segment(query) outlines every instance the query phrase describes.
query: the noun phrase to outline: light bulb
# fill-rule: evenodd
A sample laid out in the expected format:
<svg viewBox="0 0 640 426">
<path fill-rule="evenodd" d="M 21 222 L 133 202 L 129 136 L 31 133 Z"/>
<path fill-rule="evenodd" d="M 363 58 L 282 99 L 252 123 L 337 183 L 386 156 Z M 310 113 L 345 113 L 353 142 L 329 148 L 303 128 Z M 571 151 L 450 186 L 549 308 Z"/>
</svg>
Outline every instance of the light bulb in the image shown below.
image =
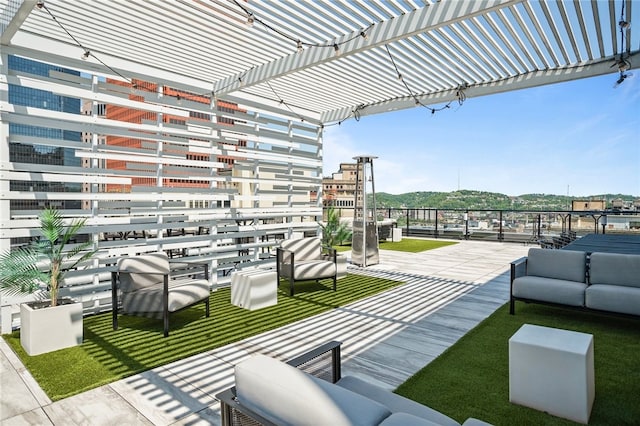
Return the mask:
<svg viewBox="0 0 640 426">
<path fill-rule="evenodd" d="M 82 54 L 81 59 L 86 60 L 88 59 L 91 54 L 92 53 L 88 50 L 84 50 L 86 51 Z"/>
<path fill-rule="evenodd" d="M 367 34 L 363 31 L 362 32 L 361 30 L 360 35 L 363 39 L 367 40 L 368 38 Z"/>
<path fill-rule="evenodd" d="M 253 14 L 249 13 L 247 17 L 247 25 L 251 27 L 252 26 L 253 26 L 255 20 Z"/>
<path fill-rule="evenodd" d="M 334 43 L 333 47 L 335 52 L 336 56 L 340 55 L 340 49 L 337 43 Z"/>
<path fill-rule="evenodd" d="M 42 9 L 44 6 L 44 1 L 38 1 L 35 6 L 39 9 Z"/>
<path fill-rule="evenodd" d="M 621 59 L 618 62 L 618 69 L 620 72 L 624 72 L 630 69 L 630 64 L 627 60 Z"/>
<path fill-rule="evenodd" d="M 302 42 L 299 39 L 297 42 L 297 50 L 299 53 L 302 52 L 303 48 Z"/>
</svg>

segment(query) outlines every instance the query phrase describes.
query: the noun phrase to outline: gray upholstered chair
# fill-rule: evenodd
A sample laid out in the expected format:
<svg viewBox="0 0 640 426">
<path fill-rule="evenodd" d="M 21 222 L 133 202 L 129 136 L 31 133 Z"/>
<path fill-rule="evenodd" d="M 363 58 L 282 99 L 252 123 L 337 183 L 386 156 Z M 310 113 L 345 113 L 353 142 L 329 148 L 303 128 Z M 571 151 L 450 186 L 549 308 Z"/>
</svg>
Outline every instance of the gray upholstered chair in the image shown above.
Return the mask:
<svg viewBox="0 0 640 426">
<path fill-rule="evenodd" d="M 182 274 L 178 275 L 176 269 L 171 269 L 167 254 L 163 252 L 159 252 L 130 257 L 125 257 L 118 260 L 117 265 L 117 271 L 112 272 L 112 300 L 113 330 L 118 329 L 118 313 L 164 319 L 164 337 L 169 335 L 169 314 L 188 307 L 199 302 L 205 302 L 207 318 L 210 314 L 209 298 L 210 292 L 208 264 L 180 263 Z M 196 274 L 202 274 L 197 269 L 204 269 L 203 278 L 195 278 Z"/>
<path fill-rule="evenodd" d="M 293 297 L 294 291 L 294 282 L 299 281 L 317 280 L 331 278 L 333 279 L 333 290 L 336 291 L 337 271 L 337 257 L 336 250 L 332 248 L 329 249 L 329 254 L 323 254 L 322 250 L 321 239 L 314 237 L 302 238 L 284 240 L 281 244 L 281 247 L 277 248 L 277 275 L 279 284 L 281 278 L 289 278 L 289 295 Z"/>
</svg>

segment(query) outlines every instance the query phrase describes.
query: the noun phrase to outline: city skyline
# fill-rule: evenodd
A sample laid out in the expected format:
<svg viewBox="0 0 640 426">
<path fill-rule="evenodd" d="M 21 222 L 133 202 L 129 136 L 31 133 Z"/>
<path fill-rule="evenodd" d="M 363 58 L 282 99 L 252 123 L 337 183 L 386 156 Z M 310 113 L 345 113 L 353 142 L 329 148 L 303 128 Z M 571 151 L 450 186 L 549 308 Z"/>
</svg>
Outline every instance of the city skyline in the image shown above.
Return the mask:
<svg viewBox="0 0 640 426">
<path fill-rule="evenodd" d="M 618 75 L 614 72 L 603 76 L 476 98 L 469 98 L 461 105 L 455 102 L 449 108 L 432 114 L 428 109 L 418 108 L 346 120 L 341 125 L 327 126 L 324 135 L 324 158 L 323 175 L 328 176 L 338 171 L 340 163 L 353 162 L 352 157 L 365 154 L 380 157 L 374 161 L 376 191 L 397 194 L 419 191 L 449 192 L 461 189 L 495 192 L 513 196 L 534 193 L 579 196 L 612 193 L 640 196 L 640 77 L 636 75 L 614 88 Z M 430 105 L 435 109 L 443 105 Z"/>
</svg>

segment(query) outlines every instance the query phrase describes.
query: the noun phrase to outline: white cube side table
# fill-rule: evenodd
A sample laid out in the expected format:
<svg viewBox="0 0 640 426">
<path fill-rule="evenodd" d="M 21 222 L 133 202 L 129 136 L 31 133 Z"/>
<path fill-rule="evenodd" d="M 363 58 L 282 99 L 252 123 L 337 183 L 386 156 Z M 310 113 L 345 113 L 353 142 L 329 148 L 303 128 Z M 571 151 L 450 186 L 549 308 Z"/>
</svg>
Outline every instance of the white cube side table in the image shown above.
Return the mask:
<svg viewBox="0 0 640 426">
<path fill-rule="evenodd" d="M 593 351 L 593 336 L 589 334 L 540 326 L 525 324 L 509 339 L 509 388 L 510 402 L 536 409 L 560 417 L 584 424 L 588 423 L 595 396 L 594 362 Z"/>
<path fill-rule="evenodd" d="M 251 310 L 272 306 L 277 304 L 277 274 L 275 270 L 250 269 L 233 272 L 231 276 L 231 303 L 236 306 Z"/>
</svg>

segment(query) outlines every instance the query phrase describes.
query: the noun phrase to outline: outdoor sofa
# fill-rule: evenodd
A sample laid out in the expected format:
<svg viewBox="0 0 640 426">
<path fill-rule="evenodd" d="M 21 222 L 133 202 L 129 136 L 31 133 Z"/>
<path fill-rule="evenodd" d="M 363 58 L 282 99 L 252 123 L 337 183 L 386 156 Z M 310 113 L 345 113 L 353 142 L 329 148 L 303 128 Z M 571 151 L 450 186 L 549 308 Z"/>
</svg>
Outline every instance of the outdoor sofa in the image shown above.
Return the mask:
<svg viewBox="0 0 640 426">
<path fill-rule="evenodd" d="M 331 341 L 286 363 L 263 355 L 256 355 L 235 365 L 235 386 L 215 396 L 221 401 L 222 426 L 255 424 L 270 425 L 330 425 L 334 426 L 347 425 L 422 426 L 445 425 L 460 426 L 458 422 L 437 411 L 358 378 L 350 376 L 341 377 L 340 342 Z M 474 419 L 468 419 L 463 425 L 487 425 L 487 423 Z"/>
<path fill-rule="evenodd" d="M 619 314 L 640 316 L 640 255 L 596 252 L 589 254 L 579 251 L 530 248 L 528 255 L 511 263 L 510 312 L 513 316 L 515 309 L 515 300 L 567 306 L 589 310 L 605 311 Z"/>
</svg>

